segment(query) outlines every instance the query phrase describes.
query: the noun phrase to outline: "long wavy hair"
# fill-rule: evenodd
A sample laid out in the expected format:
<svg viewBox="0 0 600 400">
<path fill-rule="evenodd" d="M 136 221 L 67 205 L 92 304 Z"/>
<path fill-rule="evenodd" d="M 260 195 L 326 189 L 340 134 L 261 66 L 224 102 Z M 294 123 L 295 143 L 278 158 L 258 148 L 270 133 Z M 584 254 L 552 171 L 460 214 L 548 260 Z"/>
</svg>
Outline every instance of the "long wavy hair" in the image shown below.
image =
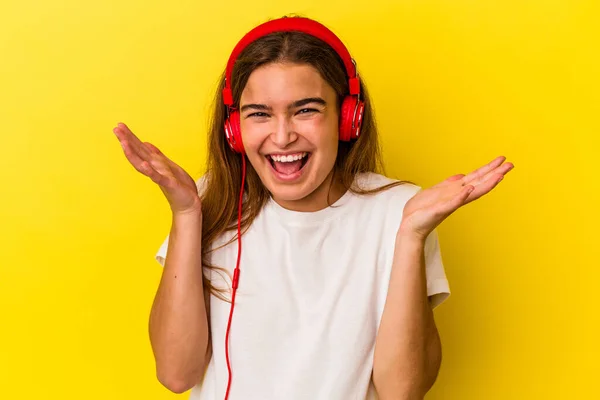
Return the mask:
<svg viewBox="0 0 600 400">
<path fill-rule="evenodd" d="M 228 274 L 224 268 L 209 264 L 209 254 L 215 250 L 213 243 L 224 233 L 237 230 L 237 211 L 242 174 L 242 156 L 229 149 L 224 130 L 226 115 L 222 94 L 226 74 L 224 70 L 215 94 L 208 141 L 208 153 L 204 188 L 201 194 L 203 219 L 202 226 L 202 268 Z M 338 101 L 338 113 L 344 98 L 349 91 L 345 68 L 341 58 L 328 44 L 310 35 L 299 32 L 276 32 L 260 38 L 246 47 L 235 62 L 232 73 L 231 87 L 234 100 L 234 107 L 238 107 L 242 92 L 252 72 L 262 66 L 272 63 L 288 63 L 312 65 L 336 92 Z M 361 78 L 361 98 L 366 103 L 360 137 L 354 142 L 340 142 L 333 173 L 346 189 L 358 194 L 373 194 L 410 181 L 397 181 L 375 189 L 365 190 L 354 184 L 356 175 L 367 172 L 384 173 L 374 113 L 366 86 Z M 271 196 L 251 164 L 247 161 L 247 172 L 244 190 L 245 196 L 241 226 L 243 235 Z M 226 301 L 223 290 L 215 288 L 205 276 L 204 285 L 216 296 Z M 237 239 L 237 233 L 225 244 L 229 244 Z"/>
</svg>

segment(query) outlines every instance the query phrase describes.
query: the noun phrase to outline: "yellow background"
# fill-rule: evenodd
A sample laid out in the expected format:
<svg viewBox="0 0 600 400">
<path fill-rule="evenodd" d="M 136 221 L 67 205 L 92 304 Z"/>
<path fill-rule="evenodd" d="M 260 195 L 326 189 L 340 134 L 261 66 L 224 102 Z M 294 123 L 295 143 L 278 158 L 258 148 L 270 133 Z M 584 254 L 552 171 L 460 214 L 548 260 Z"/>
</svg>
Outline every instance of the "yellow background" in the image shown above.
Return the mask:
<svg viewBox="0 0 600 400">
<path fill-rule="evenodd" d="M 203 170 L 209 101 L 230 50 L 246 31 L 269 18 L 295 12 L 318 19 L 334 30 L 348 45 L 373 96 L 383 138 L 388 175 L 430 186 L 455 173 L 466 173 L 502 154 L 517 166 L 494 192 L 456 212 L 440 228 L 442 251 L 453 294 L 435 313 L 444 345 L 444 359 L 438 381 L 426 399 L 600 399 L 597 383 L 600 325 L 596 293 L 599 285 L 598 174 L 600 104 L 598 2 L 569 0 L 327 1 L 144 1 L 5 1 L 0 8 L 0 226 L 2 261 L 0 268 L 0 399 L 176 399 L 157 382 L 147 332 L 147 318 L 162 269 L 152 258 L 170 228 L 170 210 L 158 187 L 128 165 L 111 130 L 119 121 L 127 122 L 141 138 L 155 144 L 197 178 Z"/>
</svg>

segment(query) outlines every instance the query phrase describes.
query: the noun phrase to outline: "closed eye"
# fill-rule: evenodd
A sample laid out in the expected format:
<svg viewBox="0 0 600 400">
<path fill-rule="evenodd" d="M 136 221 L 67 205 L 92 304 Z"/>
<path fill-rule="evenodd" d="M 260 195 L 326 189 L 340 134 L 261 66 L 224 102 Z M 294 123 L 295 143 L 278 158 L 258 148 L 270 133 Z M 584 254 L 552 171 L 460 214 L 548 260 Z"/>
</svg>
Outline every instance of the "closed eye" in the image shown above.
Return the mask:
<svg viewBox="0 0 600 400">
<path fill-rule="evenodd" d="M 266 117 L 270 116 L 266 113 L 262 112 L 256 112 L 247 115 L 246 118 L 256 117 L 260 118 L 262 117 Z M 298 111 L 297 114 L 306 114 L 314 112 L 319 112 L 319 110 L 312 108 L 305 108 Z"/>
<path fill-rule="evenodd" d="M 255 112 L 255 113 L 248 114 L 246 118 L 255 117 L 265 117 L 269 115 L 263 112 Z"/>
<path fill-rule="evenodd" d="M 318 112 L 318 110 L 313 108 L 306 108 L 298 111 L 298 114 L 304 114 L 314 112 Z"/>
</svg>

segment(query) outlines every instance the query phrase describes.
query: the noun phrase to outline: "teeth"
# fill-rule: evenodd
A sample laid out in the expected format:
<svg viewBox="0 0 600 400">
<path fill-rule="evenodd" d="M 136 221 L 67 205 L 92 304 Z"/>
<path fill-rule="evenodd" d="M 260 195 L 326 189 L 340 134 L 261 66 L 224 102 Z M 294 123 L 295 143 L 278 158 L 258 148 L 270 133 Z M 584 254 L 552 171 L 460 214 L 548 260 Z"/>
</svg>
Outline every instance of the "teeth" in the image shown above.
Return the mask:
<svg viewBox="0 0 600 400">
<path fill-rule="evenodd" d="M 293 155 L 285 155 L 281 156 L 275 155 L 270 155 L 271 159 L 277 162 L 291 162 L 299 160 L 305 157 L 308 154 L 305 152 Z"/>
</svg>

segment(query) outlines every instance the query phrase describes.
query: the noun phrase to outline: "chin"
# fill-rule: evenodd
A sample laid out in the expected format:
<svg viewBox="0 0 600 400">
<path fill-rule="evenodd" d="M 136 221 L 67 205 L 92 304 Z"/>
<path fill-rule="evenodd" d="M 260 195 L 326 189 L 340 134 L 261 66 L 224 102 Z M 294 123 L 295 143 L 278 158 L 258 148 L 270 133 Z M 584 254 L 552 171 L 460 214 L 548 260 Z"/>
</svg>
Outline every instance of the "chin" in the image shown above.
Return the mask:
<svg viewBox="0 0 600 400">
<path fill-rule="evenodd" d="M 315 191 L 310 188 L 306 187 L 303 185 L 283 185 L 275 184 L 270 187 L 266 188 L 270 191 L 272 197 L 277 201 L 292 202 L 297 202 L 306 198 Z"/>
<path fill-rule="evenodd" d="M 320 182 L 318 177 L 308 174 L 300 179 L 289 182 L 282 182 L 275 178 L 270 171 L 266 170 L 266 177 L 261 177 L 262 182 L 263 182 L 273 198 L 275 200 L 279 203 L 288 203 L 288 207 L 293 203 L 301 203 L 309 198 L 320 186 Z M 326 179 L 323 176 L 323 181 Z"/>
</svg>

